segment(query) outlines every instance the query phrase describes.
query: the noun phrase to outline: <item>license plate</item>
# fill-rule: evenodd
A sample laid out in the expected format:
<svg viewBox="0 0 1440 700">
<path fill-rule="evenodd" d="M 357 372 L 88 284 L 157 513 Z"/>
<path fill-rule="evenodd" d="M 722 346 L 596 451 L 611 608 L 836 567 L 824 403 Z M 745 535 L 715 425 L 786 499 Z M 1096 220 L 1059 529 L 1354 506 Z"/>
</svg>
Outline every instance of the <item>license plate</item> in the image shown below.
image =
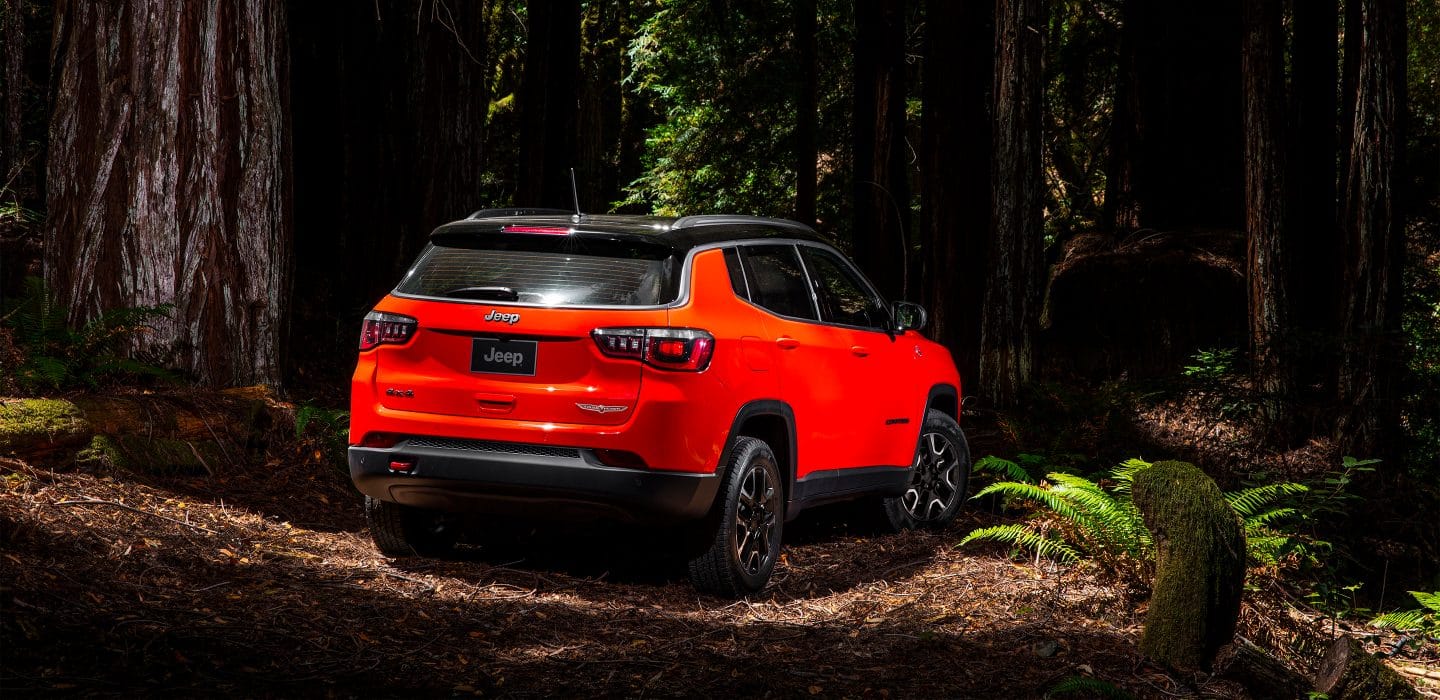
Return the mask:
<svg viewBox="0 0 1440 700">
<path fill-rule="evenodd" d="M 471 372 L 532 376 L 536 373 L 537 341 L 531 340 L 512 340 L 488 338 L 472 338 Z"/>
</svg>

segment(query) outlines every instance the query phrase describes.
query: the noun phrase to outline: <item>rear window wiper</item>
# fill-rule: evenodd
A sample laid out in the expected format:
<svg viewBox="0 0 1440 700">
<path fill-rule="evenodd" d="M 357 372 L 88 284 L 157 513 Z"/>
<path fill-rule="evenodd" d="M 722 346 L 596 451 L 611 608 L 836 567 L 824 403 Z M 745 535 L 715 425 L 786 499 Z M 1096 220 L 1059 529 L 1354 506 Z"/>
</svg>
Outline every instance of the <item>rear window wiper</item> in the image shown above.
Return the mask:
<svg viewBox="0 0 1440 700">
<path fill-rule="evenodd" d="M 440 296 L 503 301 L 518 301 L 521 295 L 512 288 L 499 286 L 464 286 L 443 291 Z"/>
</svg>

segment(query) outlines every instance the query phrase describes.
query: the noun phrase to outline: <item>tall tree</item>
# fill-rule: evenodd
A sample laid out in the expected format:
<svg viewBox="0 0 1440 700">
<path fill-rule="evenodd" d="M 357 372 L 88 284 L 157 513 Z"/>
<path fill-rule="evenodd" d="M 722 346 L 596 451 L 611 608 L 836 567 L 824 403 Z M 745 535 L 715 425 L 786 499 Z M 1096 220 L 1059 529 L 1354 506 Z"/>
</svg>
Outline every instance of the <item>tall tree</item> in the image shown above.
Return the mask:
<svg viewBox="0 0 1440 700">
<path fill-rule="evenodd" d="M 993 86 L 994 0 L 931 0 L 927 3 L 922 83 L 921 222 L 922 252 L 925 256 L 923 299 L 931 313 L 934 337 L 951 349 L 965 381 L 978 378 L 980 334 L 990 232 L 991 178 L 991 91 Z"/>
<path fill-rule="evenodd" d="M 1405 143 L 1404 125 L 1406 70 L 1405 0 L 1349 0 L 1356 6 L 1356 23 L 1347 23 L 1346 34 L 1355 33 L 1354 44 L 1347 43 L 1347 74 L 1353 75 L 1346 111 L 1352 122 L 1345 128 L 1347 154 L 1340 191 L 1340 220 L 1344 231 L 1342 307 L 1341 320 L 1344 346 L 1338 384 L 1339 400 L 1344 412 L 1338 425 L 1341 444 L 1353 454 L 1375 454 L 1394 449 L 1393 436 L 1399 425 L 1399 380 L 1403 366 L 1403 343 L 1400 336 L 1401 287 L 1404 256 L 1403 221 L 1399 204 L 1401 152 Z"/>
<path fill-rule="evenodd" d="M 794 215 L 796 220 L 811 226 L 816 224 L 817 173 L 818 68 L 817 63 L 817 0 L 794 0 L 794 37 L 798 67 L 794 133 L 796 192 Z"/>
<path fill-rule="evenodd" d="M 1292 78 L 1288 177 L 1293 225 L 1286 236 L 1291 257 L 1292 293 L 1295 327 L 1311 338 L 1333 338 L 1338 334 L 1339 238 L 1336 220 L 1337 140 L 1337 60 L 1338 0 L 1305 0 L 1293 3 Z M 1320 380 L 1308 366 L 1300 369 L 1310 376 L 1307 383 Z"/>
<path fill-rule="evenodd" d="M 1116 98 L 1115 145 L 1109 167 L 1109 218 L 1120 231 L 1138 227 L 1161 229 L 1221 228 L 1238 229 L 1243 225 L 1243 187 L 1240 66 L 1241 0 L 1127 0 L 1123 8 L 1122 46 Z"/>
<path fill-rule="evenodd" d="M 908 149 L 905 144 L 905 3 L 901 0 L 855 0 L 855 22 L 853 142 L 854 174 L 854 239 L 856 255 L 866 273 L 886 298 L 897 299 L 907 294 L 904 266 L 908 252 L 906 223 L 909 207 Z"/>
<path fill-rule="evenodd" d="M 485 149 L 492 69 L 488 34 L 490 13 L 509 10 L 498 0 L 470 3 L 443 3 L 400 0 L 333 5 L 292 0 L 288 20 L 293 72 L 293 156 L 296 194 L 295 255 L 297 269 L 306 271 L 294 280 L 294 322 L 289 325 L 292 346 L 316 349 L 321 357 L 341 358 L 330 368 L 322 358 L 308 364 L 312 374 L 323 367 L 337 374 L 350 371 L 344 359 L 353 348 L 361 316 L 399 280 L 435 226 L 462 217 L 478 208 L 508 204 L 482 200 L 482 176 L 492 159 Z"/>
<path fill-rule="evenodd" d="M 577 83 L 580 43 L 580 0 L 547 0 L 527 3 L 529 25 L 524 74 L 520 96 L 522 116 L 521 133 L 521 167 L 515 204 L 521 206 L 571 207 L 572 199 L 569 169 L 575 165 L 575 129 L 577 122 Z"/>
<path fill-rule="evenodd" d="M 1282 0 L 1247 0 L 1244 6 L 1244 37 L 1241 67 L 1244 100 L 1245 226 L 1247 237 L 1247 273 L 1249 300 L 1249 326 L 1256 380 L 1265 397 L 1267 417 L 1283 427 L 1280 410 L 1293 400 L 1293 362 L 1287 361 L 1284 338 L 1290 324 L 1287 230 L 1287 200 L 1284 135 L 1284 45 Z"/>
<path fill-rule="evenodd" d="M 291 227 L 291 178 L 287 121 L 289 92 L 284 10 L 279 0 L 215 0 L 157 4 L 143 0 L 98 3 L 65 0 L 55 5 L 53 104 L 48 172 L 48 237 L 45 256 L 46 277 L 77 320 L 123 306 L 175 304 L 171 319 L 140 340 L 146 350 L 171 357 L 173 364 L 212 386 L 280 381 L 282 330 L 288 300 Z"/>
<path fill-rule="evenodd" d="M 997 0 L 995 7 L 995 45 L 993 197 L 993 231 L 989 259 L 990 270 L 984 295 L 980 365 L 981 394 L 1000 406 L 1014 405 L 1021 387 L 1031 379 L 1035 340 L 1040 310 L 1042 277 L 1044 273 L 1041 162 L 1041 134 L 1044 79 L 1042 69 L 1045 0 Z"/>
</svg>

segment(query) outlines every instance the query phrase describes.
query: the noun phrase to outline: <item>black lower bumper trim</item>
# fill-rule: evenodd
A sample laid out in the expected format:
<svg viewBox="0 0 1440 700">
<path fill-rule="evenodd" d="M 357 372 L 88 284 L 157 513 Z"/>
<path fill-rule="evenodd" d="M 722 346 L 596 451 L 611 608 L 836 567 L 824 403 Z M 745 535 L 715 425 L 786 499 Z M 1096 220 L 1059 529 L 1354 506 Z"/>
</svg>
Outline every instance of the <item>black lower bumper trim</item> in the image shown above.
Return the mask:
<svg viewBox="0 0 1440 700">
<path fill-rule="evenodd" d="M 349 463 L 352 480 L 361 492 L 376 499 L 451 512 L 477 512 L 561 519 L 601 516 L 631 522 L 670 521 L 697 519 L 707 514 L 719 488 L 716 475 L 615 468 L 593 463 L 579 450 L 576 456 L 553 456 L 415 446 L 406 441 L 392 448 L 349 447 Z M 414 467 L 406 472 L 390 470 L 390 463 L 396 461 L 413 461 Z"/>
</svg>

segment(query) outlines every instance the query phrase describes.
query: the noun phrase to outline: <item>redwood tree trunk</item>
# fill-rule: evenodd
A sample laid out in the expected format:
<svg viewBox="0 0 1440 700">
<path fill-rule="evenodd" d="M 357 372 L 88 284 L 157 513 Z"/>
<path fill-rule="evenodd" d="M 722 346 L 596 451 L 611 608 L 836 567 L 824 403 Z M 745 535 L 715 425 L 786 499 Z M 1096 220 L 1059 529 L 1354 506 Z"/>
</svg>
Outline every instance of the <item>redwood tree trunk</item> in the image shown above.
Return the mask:
<svg viewBox="0 0 1440 700">
<path fill-rule="evenodd" d="M 577 123 L 577 80 L 580 40 L 580 0 L 548 0 L 544 2 L 530 2 L 527 6 L 529 23 L 525 66 L 520 95 L 522 115 L 520 152 L 522 160 L 515 205 L 569 208 L 573 206 L 568 168 L 575 166 L 575 127 Z"/>
<path fill-rule="evenodd" d="M 1293 399 L 1293 363 L 1286 358 L 1284 335 L 1289 329 L 1290 315 L 1288 290 L 1287 205 L 1283 111 L 1284 98 L 1282 0 L 1247 0 L 1244 6 L 1245 29 L 1242 62 L 1244 105 L 1245 219 L 1247 238 L 1247 273 L 1249 296 L 1249 326 L 1255 377 L 1265 399 L 1267 418 L 1281 426 L 1285 422 L 1279 411 Z"/>
<path fill-rule="evenodd" d="M 796 101 L 795 135 L 796 200 L 794 214 L 796 220 L 811 226 L 816 224 L 817 171 L 818 70 L 816 41 L 817 21 L 816 0 L 796 0 L 794 7 L 794 29 L 799 80 L 799 90 Z"/>
<path fill-rule="evenodd" d="M 1340 217 L 1345 239 L 1341 322 L 1344 346 L 1338 384 L 1341 417 L 1338 436 L 1348 454 L 1380 454 L 1395 450 L 1393 436 L 1399 425 L 1398 380 L 1404 365 L 1400 307 L 1404 245 L 1399 201 L 1399 155 L 1404 145 L 1406 34 L 1404 0 L 1351 0 L 1358 5 L 1358 26 L 1347 25 L 1347 33 L 1359 31 L 1353 57 L 1347 46 L 1347 61 L 1355 60 L 1353 92 L 1345 97 L 1351 102 L 1348 151 L 1341 189 Z"/>
<path fill-rule="evenodd" d="M 853 143 L 854 147 L 854 237 L 856 256 L 867 275 L 887 299 L 898 299 L 906 293 L 904 261 L 908 251 L 905 222 L 909 206 L 909 193 L 905 139 L 905 24 L 904 3 L 900 0 L 856 0 L 856 23 Z"/>
<path fill-rule="evenodd" d="M 118 306 L 173 304 L 172 318 L 138 341 L 141 350 L 168 357 L 172 364 L 211 386 L 280 381 L 280 341 L 289 288 L 291 213 L 288 113 L 288 72 L 283 5 L 277 0 L 220 0 L 161 3 L 133 0 L 100 3 L 66 0 L 56 4 L 53 59 L 54 101 L 50 134 L 46 277 L 77 322 Z"/>
<path fill-rule="evenodd" d="M 1292 293 L 1295 326 L 1319 344 L 1338 336 L 1339 251 L 1341 243 L 1336 222 L 1337 96 L 1337 60 L 1338 0 L 1305 0 L 1294 3 L 1292 67 L 1291 137 L 1289 145 L 1291 220 L 1294 224 L 1286 237 L 1292 254 Z M 1333 383 L 1334 364 L 1322 344 L 1312 351 L 1322 355 L 1309 360 L 1303 368 L 1307 384 Z M 1311 365 L 1329 366 L 1331 378 L 1323 378 Z"/>
<path fill-rule="evenodd" d="M 979 373 L 978 353 L 990 231 L 991 181 L 991 113 L 990 94 L 993 84 L 993 0 L 930 0 L 926 8 L 925 52 L 922 81 L 921 237 L 926 269 L 924 299 L 930 314 L 933 338 L 950 348 L 965 381 L 974 381 Z"/>
<path fill-rule="evenodd" d="M 993 223 L 994 231 L 989 255 L 990 270 L 984 298 L 979 381 L 982 394 L 999 406 L 1013 406 L 1021 387 L 1030 380 L 1033 364 L 1033 346 L 1040 310 L 1042 277 L 1044 273 L 1041 162 L 1041 125 L 1044 91 L 1042 66 L 1045 6 L 1044 0 L 997 0 L 995 12 L 996 32 Z"/>
</svg>

